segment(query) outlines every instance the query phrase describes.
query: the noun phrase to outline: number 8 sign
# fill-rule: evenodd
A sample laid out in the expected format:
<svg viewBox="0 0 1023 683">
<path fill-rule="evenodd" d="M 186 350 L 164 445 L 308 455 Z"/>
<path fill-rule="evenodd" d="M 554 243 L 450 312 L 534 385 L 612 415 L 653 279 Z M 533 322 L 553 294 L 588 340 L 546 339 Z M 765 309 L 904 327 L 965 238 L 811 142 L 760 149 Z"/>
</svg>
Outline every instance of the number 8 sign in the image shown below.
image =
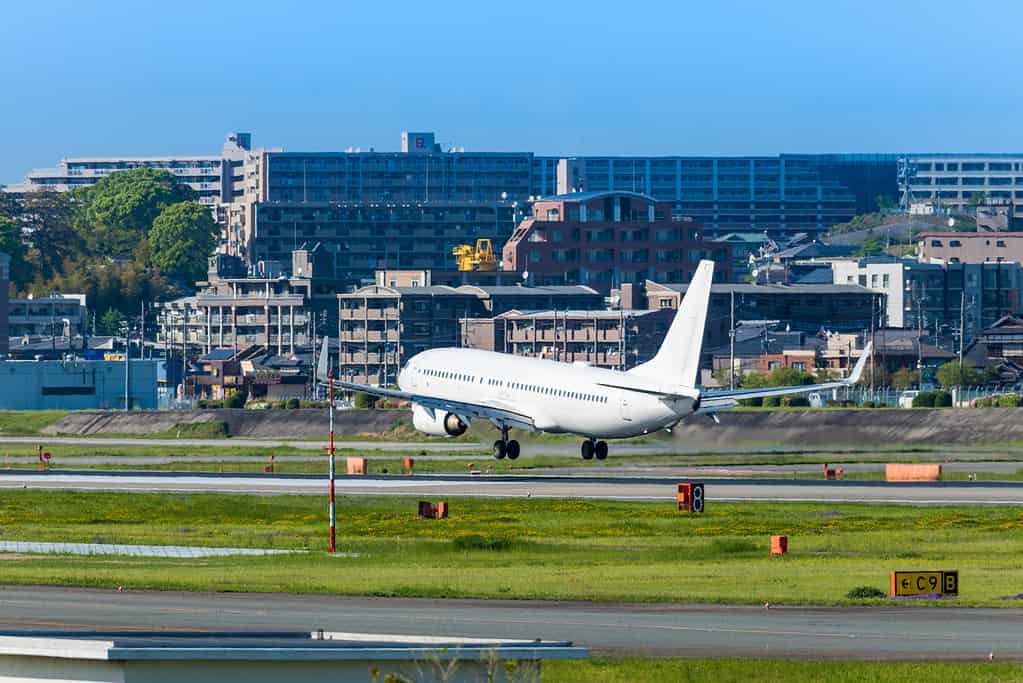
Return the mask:
<svg viewBox="0 0 1023 683">
<path fill-rule="evenodd" d="M 703 513 L 705 505 L 705 493 L 704 484 L 700 483 L 692 483 L 692 512 L 697 513 Z"/>
</svg>

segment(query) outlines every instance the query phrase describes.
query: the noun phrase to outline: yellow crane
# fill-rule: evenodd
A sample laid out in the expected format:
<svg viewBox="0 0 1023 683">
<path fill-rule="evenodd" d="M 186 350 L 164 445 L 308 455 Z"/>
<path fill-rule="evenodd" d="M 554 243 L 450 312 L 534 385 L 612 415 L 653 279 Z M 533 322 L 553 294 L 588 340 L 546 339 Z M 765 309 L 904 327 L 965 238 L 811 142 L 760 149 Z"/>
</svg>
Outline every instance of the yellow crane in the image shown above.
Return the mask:
<svg viewBox="0 0 1023 683">
<path fill-rule="evenodd" d="M 457 270 L 462 272 L 471 271 L 493 271 L 498 269 L 498 263 L 489 238 L 476 239 L 475 249 L 472 245 L 466 244 L 458 245 L 452 249 L 452 255 L 456 258 Z"/>
</svg>

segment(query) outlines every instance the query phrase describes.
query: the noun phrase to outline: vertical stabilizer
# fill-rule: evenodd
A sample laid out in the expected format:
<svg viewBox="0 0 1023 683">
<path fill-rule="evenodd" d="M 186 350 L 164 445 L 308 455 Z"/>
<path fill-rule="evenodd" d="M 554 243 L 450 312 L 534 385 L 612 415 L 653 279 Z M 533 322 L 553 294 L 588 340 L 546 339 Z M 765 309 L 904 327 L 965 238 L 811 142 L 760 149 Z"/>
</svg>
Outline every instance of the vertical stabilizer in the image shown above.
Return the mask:
<svg viewBox="0 0 1023 683">
<path fill-rule="evenodd" d="M 681 303 L 674 319 L 657 353 L 653 359 L 632 369 L 630 373 L 654 379 L 661 383 L 669 383 L 694 388 L 697 382 L 702 345 L 713 276 L 714 261 L 701 261 Z"/>
<path fill-rule="evenodd" d="M 324 336 L 323 343 L 317 363 L 316 372 L 316 381 L 325 383 L 328 382 L 329 369 L 330 365 L 329 360 L 329 337 Z"/>
</svg>

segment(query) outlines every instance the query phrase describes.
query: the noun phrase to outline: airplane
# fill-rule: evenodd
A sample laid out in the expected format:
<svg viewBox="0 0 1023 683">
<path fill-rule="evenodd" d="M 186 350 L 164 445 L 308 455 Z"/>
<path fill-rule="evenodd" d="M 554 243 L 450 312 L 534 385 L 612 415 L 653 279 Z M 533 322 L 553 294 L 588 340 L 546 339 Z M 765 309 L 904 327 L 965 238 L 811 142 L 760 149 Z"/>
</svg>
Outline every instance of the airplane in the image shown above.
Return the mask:
<svg viewBox="0 0 1023 683">
<path fill-rule="evenodd" d="M 569 363 L 466 348 L 440 348 L 421 352 L 409 359 L 397 376 L 398 390 L 333 379 L 335 388 L 411 401 L 414 428 L 430 436 L 458 437 L 466 431 L 473 420 L 488 420 L 501 431 L 502 437 L 493 444 L 493 457 L 516 459 L 522 450 L 518 441 L 508 437 L 511 429 L 582 435 L 581 455 L 584 460 L 607 458 L 609 449 L 606 440 L 634 437 L 673 427 L 689 414 L 707 414 L 717 421 L 716 412 L 734 408 L 740 400 L 849 387 L 860 379 L 871 350 L 869 343 L 847 379 L 810 385 L 715 391 L 703 391 L 696 385 L 715 262 L 704 259 L 700 264 L 655 357 L 626 371 L 591 367 L 587 362 Z M 317 370 L 318 381 L 330 382 L 327 370 L 327 343 L 325 339 Z"/>
</svg>

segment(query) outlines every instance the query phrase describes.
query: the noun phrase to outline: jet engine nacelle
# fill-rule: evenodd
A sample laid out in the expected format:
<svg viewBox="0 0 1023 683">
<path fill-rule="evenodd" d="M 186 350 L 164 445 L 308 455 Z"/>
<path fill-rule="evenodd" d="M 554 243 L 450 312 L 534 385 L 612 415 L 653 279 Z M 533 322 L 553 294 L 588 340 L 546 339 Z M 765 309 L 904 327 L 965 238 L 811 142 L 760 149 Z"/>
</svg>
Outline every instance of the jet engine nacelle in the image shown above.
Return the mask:
<svg viewBox="0 0 1023 683">
<path fill-rule="evenodd" d="M 417 404 L 413 404 L 413 425 L 419 431 L 431 436 L 456 437 L 462 435 L 468 428 L 467 421 L 453 413 L 436 410 L 430 411 Z"/>
</svg>

